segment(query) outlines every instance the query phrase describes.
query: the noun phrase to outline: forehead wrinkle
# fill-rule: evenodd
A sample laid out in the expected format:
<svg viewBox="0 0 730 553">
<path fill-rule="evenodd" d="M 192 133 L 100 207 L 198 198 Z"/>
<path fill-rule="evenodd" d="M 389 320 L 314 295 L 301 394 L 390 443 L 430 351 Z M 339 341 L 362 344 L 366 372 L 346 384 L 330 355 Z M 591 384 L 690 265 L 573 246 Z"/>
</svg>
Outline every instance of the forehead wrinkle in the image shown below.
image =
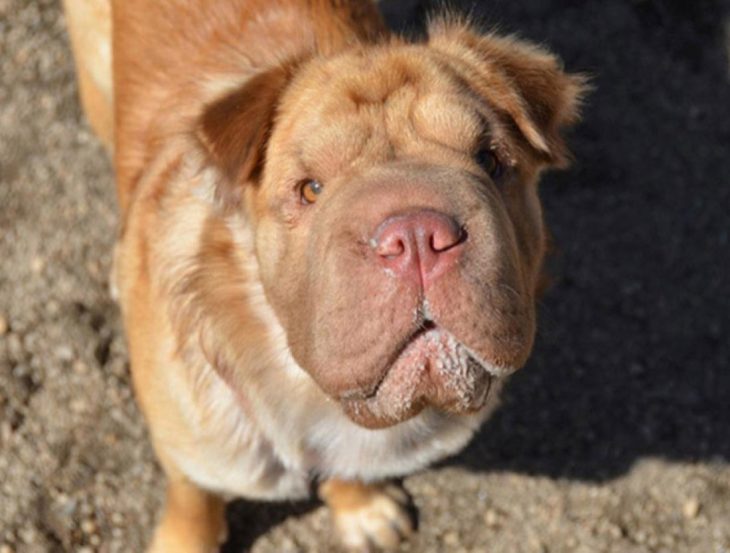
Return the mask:
<svg viewBox="0 0 730 553">
<path fill-rule="evenodd" d="M 358 159 L 364 155 L 373 139 L 374 131 L 372 123 L 360 117 L 342 116 L 316 129 L 316 132 L 303 132 L 300 136 L 300 146 L 299 157 L 304 168 L 319 179 L 326 180 L 342 173 Z"/>
<path fill-rule="evenodd" d="M 364 105 L 375 105 L 382 106 L 391 102 L 393 97 L 402 94 L 404 90 L 419 88 L 422 78 L 422 72 L 413 67 L 413 61 L 402 55 L 391 54 L 386 56 L 378 56 L 374 59 L 362 60 L 358 71 L 349 74 L 342 80 L 347 98 L 357 106 Z"/>
<path fill-rule="evenodd" d="M 418 91 L 413 88 L 401 90 L 398 95 L 393 95 L 382 109 L 382 118 L 384 133 L 387 141 L 395 148 L 409 142 L 415 141 L 418 137 L 413 125 L 411 118 L 411 114 L 415 100 L 418 96 Z"/>
<path fill-rule="evenodd" d="M 438 52 L 432 52 L 433 59 L 442 74 L 446 76 L 461 96 L 468 99 L 469 103 L 473 106 L 474 111 L 486 124 L 484 135 L 490 142 L 490 144 L 500 150 L 508 163 L 514 167 L 518 164 L 517 159 L 524 148 L 515 142 L 515 133 L 520 134 L 517 130 L 510 127 L 515 126 L 504 120 L 504 116 L 499 108 L 491 98 L 482 96 L 474 90 L 467 77 L 456 67 L 452 65 L 453 61 L 443 54 Z M 494 78 L 500 78 L 498 74 Z"/>
<path fill-rule="evenodd" d="M 431 93 L 417 100 L 414 104 L 410 115 L 415 132 L 423 139 L 439 144 L 448 148 L 461 151 L 470 150 L 484 133 L 485 123 L 484 119 L 476 109 L 463 99 L 452 93 Z"/>
</svg>

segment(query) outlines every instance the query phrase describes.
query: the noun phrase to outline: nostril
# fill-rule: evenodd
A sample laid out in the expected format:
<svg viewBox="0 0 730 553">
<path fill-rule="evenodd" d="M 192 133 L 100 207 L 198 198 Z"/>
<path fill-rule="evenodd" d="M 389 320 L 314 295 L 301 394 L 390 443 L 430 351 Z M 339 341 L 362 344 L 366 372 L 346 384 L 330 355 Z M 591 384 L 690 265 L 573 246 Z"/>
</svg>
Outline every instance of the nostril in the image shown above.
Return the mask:
<svg viewBox="0 0 730 553">
<path fill-rule="evenodd" d="M 376 242 L 375 252 L 379 255 L 387 259 L 394 259 L 404 254 L 407 250 L 407 246 L 402 236 L 397 232 L 395 233 L 387 233 Z"/>
<path fill-rule="evenodd" d="M 467 237 L 466 229 L 463 227 L 457 227 L 456 223 L 449 222 L 447 225 L 435 228 L 429 240 L 429 246 L 435 253 L 440 253 L 450 249 L 466 241 Z"/>
</svg>

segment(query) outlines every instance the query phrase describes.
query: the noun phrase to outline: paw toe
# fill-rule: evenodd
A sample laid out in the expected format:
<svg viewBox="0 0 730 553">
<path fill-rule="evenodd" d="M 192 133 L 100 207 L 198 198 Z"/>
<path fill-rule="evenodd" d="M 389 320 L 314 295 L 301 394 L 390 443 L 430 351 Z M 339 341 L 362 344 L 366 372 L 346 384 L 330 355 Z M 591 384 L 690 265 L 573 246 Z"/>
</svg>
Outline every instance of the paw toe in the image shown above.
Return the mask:
<svg viewBox="0 0 730 553">
<path fill-rule="evenodd" d="M 348 550 L 354 551 L 395 550 L 403 539 L 413 534 L 415 525 L 407 508 L 407 497 L 401 489 L 393 490 L 383 490 L 373 494 L 366 502 L 356 508 L 340 511 L 335 516 L 335 521 L 343 543 Z"/>
</svg>

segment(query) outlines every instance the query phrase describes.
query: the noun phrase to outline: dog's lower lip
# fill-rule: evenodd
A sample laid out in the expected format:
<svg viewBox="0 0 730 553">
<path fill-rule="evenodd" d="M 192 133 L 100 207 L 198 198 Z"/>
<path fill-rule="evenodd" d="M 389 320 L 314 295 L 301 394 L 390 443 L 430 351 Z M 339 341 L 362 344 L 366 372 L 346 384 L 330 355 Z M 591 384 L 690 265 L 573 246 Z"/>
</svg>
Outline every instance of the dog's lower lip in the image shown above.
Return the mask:
<svg viewBox="0 0 730 553">
<path fill-rule="evenodd" d="M 340 395 L 340 400 L 345 401 L 360 401 L 372 399 L 376 397 L 383 383 L 398 359 L 408 346 L 424 334 L 437 328 L 436 322 L 427 319 L 422 321 L 418 328 L 403 341 L 389 360 L 386 366 L 387 367 L 378 381 L 370 388 L 366 390 L 352 390 L 345 392 Z"/>
</svg>

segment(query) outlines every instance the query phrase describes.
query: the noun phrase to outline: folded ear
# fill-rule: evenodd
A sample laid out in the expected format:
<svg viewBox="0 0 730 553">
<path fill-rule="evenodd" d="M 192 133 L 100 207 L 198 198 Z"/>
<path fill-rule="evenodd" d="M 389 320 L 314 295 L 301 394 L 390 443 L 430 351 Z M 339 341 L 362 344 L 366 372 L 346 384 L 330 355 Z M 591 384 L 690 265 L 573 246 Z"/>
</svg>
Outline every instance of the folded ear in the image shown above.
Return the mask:
<svg viewBox="0 0 730 553">
<path fill-rule="evenodd" d="M 564 73 L 558 59 L 550 53 L 530 43 L 511 37 L 503 37 L 493 34 L 479 35 L 466 24 L 440 20 L 431 24 L 429 32 L 429 42 L 436 48 L 449 55 L 470 87 L 495 109 L 506 113 L 535 151 L 549 163 L 556 166 L 565 166 L 571 157 L 560 135 L 560 129 L 577 121 L 582 97 L 588 91 L 587 78 L 582 75 Z"/>
<path fill-rule="evenodd" d="M 214 165 L 220 170 L 224 177 L 215 194 L 226 204 L 237 203 L 240 198 L 240 191 L 243 183 L 255 179 L 262 167 L 266 145 L 274 120 L 279 99 L 291 77 L 292 70 L 291 66 L 281 65 L 251 77 L 243 85 L 210 104 L 204 110 L 198 122 L 197 135 Z"/>
</svg>

